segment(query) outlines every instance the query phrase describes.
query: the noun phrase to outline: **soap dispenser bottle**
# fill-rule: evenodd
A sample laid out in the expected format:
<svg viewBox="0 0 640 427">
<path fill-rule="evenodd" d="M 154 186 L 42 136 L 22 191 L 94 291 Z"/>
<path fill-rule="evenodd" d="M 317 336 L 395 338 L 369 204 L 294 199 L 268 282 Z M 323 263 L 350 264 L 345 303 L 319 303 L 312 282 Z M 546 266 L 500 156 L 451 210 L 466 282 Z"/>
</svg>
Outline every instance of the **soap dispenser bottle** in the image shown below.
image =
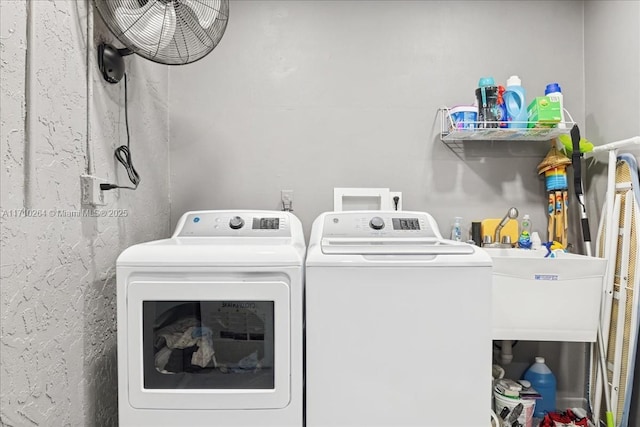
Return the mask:
<svg viewBox="0 0 640 427">
<path fill-rule="evenodd" d="M 518 241 L 518 247 L 525 249 L 532 249 L 532 243 L 531 236 L 532 230 L 530 216 L 527 214 L 525 214 L 522 219 L 520 225 L 520 233 Z"/>
<path fill-rule="evenodd" d="M 531 228 L 531 222 L 529 214 L 525 214 L 522 219 L 521 222 L 521 234 L 523 234 L 526 230 L 526 233 L 530 236 L 532 231 Z"/>
<path fill-rule="evenodd" d="M 462 227 L 461 223 L 462 221 L 462 217 L 455 217 L 451 232 L 451 240 L 458 241 L 458 242 L 462 241 Z"/>
</svg>

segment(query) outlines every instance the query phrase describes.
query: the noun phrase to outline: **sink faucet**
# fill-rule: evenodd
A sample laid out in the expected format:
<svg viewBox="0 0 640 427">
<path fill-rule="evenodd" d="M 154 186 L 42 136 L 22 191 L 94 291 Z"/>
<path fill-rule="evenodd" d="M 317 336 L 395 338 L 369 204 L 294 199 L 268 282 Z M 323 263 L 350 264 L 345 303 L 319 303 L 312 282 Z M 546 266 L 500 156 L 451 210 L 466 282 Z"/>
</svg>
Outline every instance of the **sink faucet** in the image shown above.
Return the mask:
<svg viewBox="0 0 640 427">
<path fill-rule="evenodd" d="M 519 213 L 517 209 L 513 206 L 502 219 L 498 226 L 496 228 L 494 238 L 494 242 L 499 244 L 500 240 L 500 233 L 502 229 L 507 223 L 510 219 L 515 219 L 517 218 Z"/>
<path fill-rule="evenodd" d="M 487 244 L 487 247 L 501 247 L 510 248 L 512 243 L 504 243 L 504 244 L 500 242 L 500 233 L 502 229 L 507 224 L 510 219 L 516 219 L 518 216 L 518 210 L 513 206 L 502 219 L 498 225 L 495 230 L 494 239 L 493 243 Z"/>
</svg>

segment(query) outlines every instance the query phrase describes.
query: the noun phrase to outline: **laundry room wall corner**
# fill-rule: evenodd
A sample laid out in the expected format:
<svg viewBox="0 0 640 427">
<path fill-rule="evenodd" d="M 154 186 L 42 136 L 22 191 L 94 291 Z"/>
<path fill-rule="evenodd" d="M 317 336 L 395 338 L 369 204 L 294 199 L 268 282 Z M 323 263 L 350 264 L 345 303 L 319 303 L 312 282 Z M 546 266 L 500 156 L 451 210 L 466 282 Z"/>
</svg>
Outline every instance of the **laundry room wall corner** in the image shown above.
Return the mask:
<svg viewBox="0 0 640 427">
<path fill-rule="evenodd" d="M 640 135 L 640 61 L 640 3 L 623 1 L 587 1 L 585 5 L 585 56 L 586 112 L 585 128 L 582 135 L 596 145 L 600 145 Z M 607 171 L 606 173 L 606 160 L 594 164 L 590 162 L 584 178 L 587 189 L 587 209 L 595 219 L 591 221 L 591 235 L 596 235 L 598 221 L 605 198 Z M 640 150 L 626 148 L 638 158 Z M 616 82 L 616 84 L 606 84 L 606 82 Z"/>
<path fill-rule="evenodd" d="M 112 39 L 97 14 L 93 15 L 93 1 L 0 1 L 0 38 L 1 108 L 0 144 L 2 160 L 0 222 L 1 243 L 0 292 L 0 424 L 9 426 L 34 425 L 117 426 L 115 260 L 123 249 L 135 243 L 169 236 L 167 89 L 168 68 L 133 56 L 126 59 L 129 77 L 129 122 L 133 160 L 143 182 L 135 192 L 123 190 L 107 193 L 105 206 L 92 207 L 81 205 L 80 176 L 88 172 L 108 181 L 126 184 L 127 175 L 113 157 L 113 148 L 126 143 L 123 85 L 111 85 L 102 80 L 95 66 L 95 41 Z"/>
<path fill-rule="evenodd" d="M 585 46 L 586 102 L 586 128 L 585 137 L 597 145 L 606 144 L 640 135 L 640 51 L 640 2 L 620 1 L 587 1 L 585 5 Z M 591 221 L 592 235 L 595 235 L 602 207 L 605 202 L 607 182 L 606 160 L 599 163 L 590 165 L 586 172 L 587 211 L 595 219 Z M 629 425 L 640 425 L 640 358 L 636 354 L 633 392 L 629 413 Z M 628 147 L 618 153 L 630 153 L 640 160 L 640 149 Z M 611 82 L 616 84 L 605 84 Z"/>
</svg>

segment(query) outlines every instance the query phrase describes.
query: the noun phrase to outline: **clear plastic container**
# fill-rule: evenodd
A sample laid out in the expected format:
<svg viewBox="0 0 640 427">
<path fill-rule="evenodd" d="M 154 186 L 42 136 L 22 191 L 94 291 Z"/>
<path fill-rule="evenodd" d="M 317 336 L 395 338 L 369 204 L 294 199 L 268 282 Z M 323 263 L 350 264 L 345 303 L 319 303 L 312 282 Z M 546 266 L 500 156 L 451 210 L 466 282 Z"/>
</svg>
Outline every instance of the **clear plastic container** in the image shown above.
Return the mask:
<svg viewBox="0 0 640 427">
<path fill-rule="evenodd" d="M 454 219 L 454 223 L 451 230 L 451 240 L 458 241 L 462 241 L 462 217 L 455 217 Z"/>
</svg>

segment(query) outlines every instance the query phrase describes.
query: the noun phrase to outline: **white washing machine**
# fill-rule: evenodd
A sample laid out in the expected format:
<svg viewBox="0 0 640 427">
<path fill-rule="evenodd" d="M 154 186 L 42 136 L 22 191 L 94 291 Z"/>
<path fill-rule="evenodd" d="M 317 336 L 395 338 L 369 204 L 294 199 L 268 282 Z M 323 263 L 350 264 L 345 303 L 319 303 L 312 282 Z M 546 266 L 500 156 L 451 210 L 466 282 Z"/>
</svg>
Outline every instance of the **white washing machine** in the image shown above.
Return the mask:
<svg viewBox="0 0 640 427">
<path fill-rule="evenodd" d="M 485 427 L 489 424 L 492 349 L 491 330 L 491 259 L 483 250 L 475 246 L 443 239 L 433 218 L 426 213 L 414 212 L 353 211 L 324 213 L 313 224 L 306 262 L 306 426 L 311 427 L 400 426 L 444 427 L 448 426 Z"/>
<path fill-rule="evenodd" d="M 171 238 L 137 245 L 126 249 L 117 260 L 118 392 L 120 426 L 213 426 L 244 427 L 257 426 L 303 426 L 303 267 L 306 247 L 301 222 L 290 213 L 275 211 L 200 211 L 183 214 Z"/>
</svg>

